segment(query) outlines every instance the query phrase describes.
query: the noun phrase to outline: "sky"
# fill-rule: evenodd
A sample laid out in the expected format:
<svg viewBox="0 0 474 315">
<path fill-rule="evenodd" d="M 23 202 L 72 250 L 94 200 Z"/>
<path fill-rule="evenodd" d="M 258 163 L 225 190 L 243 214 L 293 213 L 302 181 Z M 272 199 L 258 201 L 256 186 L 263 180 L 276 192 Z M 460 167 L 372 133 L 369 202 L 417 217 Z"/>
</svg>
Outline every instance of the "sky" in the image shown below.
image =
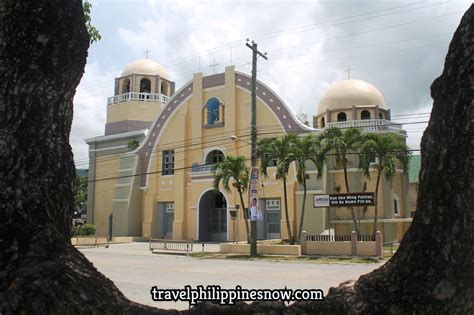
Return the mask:
<svg viewBox="0 0 474 315">
<path fill-rule="evenodd" d="M 257 77 L 272 88 L 285 102 L 295 114 L 305 113 L 309 119 L 317 113 L 318 102 L 332 83 L 349 78 L 347 68 L 350 68 L 350 78 L 364 80 L 374 85 L 381 91 L 392 114 L 392 121 L 401 122 L 408 133 L 407 144 L 414 149 L 419 149 L 420 140 L 431 110 L 430 84 L 441 74 L 449 43 L 463 14 L 472 2 L 468 0 L 412 0 L 406 1 L 370 0 L 324 0 L 316 1 L 294 0 L 221 0 L 217 1 L 205 0 L 89 0 L 92 4 L 92 21 L 102 36 L 101 40 L 91 45 L 85 70 L 74 100 L 74 116 L 70 140 L 77 168 L 88 168 L 88 147 L 84 139 L 104 135 L 107 97 L 113 96 L 114 80 L 130 62 L 145 57 L 145 51 L 149 50 L 149 58 L 161 64 L 176 84 L 177 89 L 192 79 L 193 73 L 202 72 L 206 75 L 223 72 L 225 67 L 234 64 L 237 70 L 251 73 L 251 52 L 245 45 L 247 38 L 257 41 L 259 50 L 268 53 L 268 60 L 259 59 Z"/>
</svg>

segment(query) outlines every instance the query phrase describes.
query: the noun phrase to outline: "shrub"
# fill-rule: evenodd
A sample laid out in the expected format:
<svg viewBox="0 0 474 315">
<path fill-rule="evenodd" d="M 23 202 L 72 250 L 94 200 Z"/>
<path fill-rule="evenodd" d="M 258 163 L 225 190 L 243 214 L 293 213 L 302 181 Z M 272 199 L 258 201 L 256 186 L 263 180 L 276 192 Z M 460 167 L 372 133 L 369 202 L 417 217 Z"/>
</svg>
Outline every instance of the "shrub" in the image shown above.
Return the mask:
<svg viewBox="0 0 474 315">
<path fill-rule="evenodd" d="M 83 228 L 82 227 L 83 233 L 83 235 L 88 236 L 94 235 L 96 231 L 96 229 L 95 225 L 91 224 L 85 224 Z"/>
<path fill-rule="evenodd" d="M 72 228 L 71 235 L 73 237 L 79 236 L 81 232 L 81 227 L 77 226 L 73 226 Z"/>
</svg>

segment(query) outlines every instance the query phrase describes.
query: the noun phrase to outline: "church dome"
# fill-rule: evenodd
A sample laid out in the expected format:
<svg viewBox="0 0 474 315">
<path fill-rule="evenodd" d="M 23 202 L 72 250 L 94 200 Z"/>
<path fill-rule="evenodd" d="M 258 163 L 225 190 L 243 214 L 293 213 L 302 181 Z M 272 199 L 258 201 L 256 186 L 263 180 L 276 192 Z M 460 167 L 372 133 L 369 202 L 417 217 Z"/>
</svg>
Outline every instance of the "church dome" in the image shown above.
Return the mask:
<svg viewBox="0 0 474 315">
<path fill-rule="evenodd" d="M 387 109 L 382 93 L 373 85 L 365 81 L 352 79 L 348 80 L 339 81 L 330 86 L 321 99 L 319 103 L 318 112 L 320 114 L 324 112 L 328 109 L 331 111 L 355 106 L 372 105 L 378 105 L 380 108 Z"/>
<path fill-rule="evenodd" d="M 169 79 L 169 75 L 165 69 L 158 63 L 152 60 L 148 59 L 140 59 L 132 62 L 127 65 L 122 72 L 121 76 L 125 76 L 130 75 L 133 73 L 140 74 L 154 75 L 158 75 L 163 78 Z"/>
</svg>

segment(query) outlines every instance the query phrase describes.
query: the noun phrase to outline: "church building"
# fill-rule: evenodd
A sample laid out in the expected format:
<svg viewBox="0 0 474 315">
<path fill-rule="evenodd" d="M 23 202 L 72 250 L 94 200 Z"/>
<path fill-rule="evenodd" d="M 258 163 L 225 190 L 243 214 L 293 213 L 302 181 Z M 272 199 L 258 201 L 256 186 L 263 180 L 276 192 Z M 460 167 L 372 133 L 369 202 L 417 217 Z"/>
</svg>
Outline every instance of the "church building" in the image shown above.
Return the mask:
<svg viewBox="0 0 474 315">
<path fill-rule="evenodd" d="M 88 223 L 96 224 L 98 234 L 118 236 L 135 236 L 206 241 L 232 241 L 245 239 L 245 225 L 238 192 L 213 189 L 213 165 L 228 155 L 250 157 L 251 76 L 235 70 L 234 66 L 226 67 L 225 72 L 206 76 L 201 73 L 194 74 L 191 80 L 175 91 L 175 84 L 160 64 L 148 59 L 133 61 L 126 66 L 120 77 L 116 78 L 114 95 L 107 101 L 107 118 L 104 135 L 86 139 L 89 149 Z M 401 125 L 390 123 L 390 111 L 381 93 L 372 84 L 359 80 L 343 80 L 332 85 L 321 99 L 311 128 L 299 121 L 280 97 L 263 82 L 257 81 L 257 121 L 258 139 L 293 133 L 300 135 L 318 134 L 328 127 L 345 128 L 352 126 L 375 132 L 392 132 L 405 139 L 406 134 Z M 308 173 L 309 177 L 304 228 L 309 234 L 319 234 L 333 228 L 336 234 L 346 234 L 353 230 L 349 208 L 313 208 L 313 194 L 337 193 L 344 184 L 343 174 L 329 158 L 321 179 L 317 177 L 317 171 L 309 166 Z M 408 175 L 399 168 L 392 182 L 383 181 L 379 196 L 379 227 L 386 241 L 400 240 L 411 222 L 408 192 Z M 267 177 L 259 178 L 258 203 L 264 217 L 257 225 L 258 239 L 284 239 L 288 237 L 283 206 L 283 185 L 276 175 L 276 168 L 270 165 Z M 291 165 L 287 185 L 290 225 L 294 231 L 298 225 L 303 195 L 302 187 L 297 183 L 295 165 Z M 362 176 L 354 159 L 353 167 L 348 170 L 351 186 L 363 191 L 374 191 L 376 175 L 369 178 Z M 371 233 L 374 207 L 358 209 L 362 233 Z M 248 195 L 244 199 L 248 207 Z"/>
</svg>

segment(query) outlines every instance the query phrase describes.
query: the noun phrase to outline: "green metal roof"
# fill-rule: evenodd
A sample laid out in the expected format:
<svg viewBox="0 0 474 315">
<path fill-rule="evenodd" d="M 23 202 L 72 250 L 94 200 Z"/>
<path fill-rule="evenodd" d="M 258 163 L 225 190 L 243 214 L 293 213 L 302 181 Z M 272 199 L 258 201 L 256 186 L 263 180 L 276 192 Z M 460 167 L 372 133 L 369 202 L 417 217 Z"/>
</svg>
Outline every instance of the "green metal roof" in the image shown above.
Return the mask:
<svg viewBox="0 0 474 315">
<path fill-rule="evenodd" d="M 418 179 L 421 166 L 421 155 L 413 155 L 410 160 L 409 163 L 408 171 L 409 177 L 409 183 L 418 183 Z"/>
</svg>

